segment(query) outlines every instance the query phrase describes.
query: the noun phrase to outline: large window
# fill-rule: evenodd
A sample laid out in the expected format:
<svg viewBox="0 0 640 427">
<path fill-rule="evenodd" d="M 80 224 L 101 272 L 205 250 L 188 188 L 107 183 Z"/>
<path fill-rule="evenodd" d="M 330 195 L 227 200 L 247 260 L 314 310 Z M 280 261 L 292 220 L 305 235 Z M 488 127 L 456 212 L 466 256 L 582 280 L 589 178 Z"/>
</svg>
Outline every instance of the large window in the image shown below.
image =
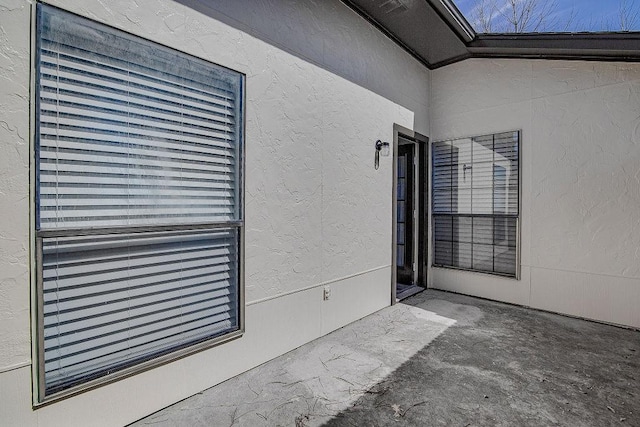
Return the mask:
<svg viewBox="0 0 640 427">
<path fill-rule="evenodd" d="M 432 163 L 433 202 L 432 211 L 434 230 L 434 266 L 451 267 L 516 277 L 518 270 L 517 244 L 519 213 L 519 132 L 509 132 L 499 134 L 437 142 L 433 144 Z"/>
<path fill-rule="evenodd" d="M 241 249 L 243 226 L 242 201 L 243 75 L 60 10 L 39 4 L 37 17 L 36 100 L 36 237 L 38 313 L 39 401 L 130 372 L 135 366 L 152 364 L 232 337 L 242 333 L 242 274 Z"/>
</svg>

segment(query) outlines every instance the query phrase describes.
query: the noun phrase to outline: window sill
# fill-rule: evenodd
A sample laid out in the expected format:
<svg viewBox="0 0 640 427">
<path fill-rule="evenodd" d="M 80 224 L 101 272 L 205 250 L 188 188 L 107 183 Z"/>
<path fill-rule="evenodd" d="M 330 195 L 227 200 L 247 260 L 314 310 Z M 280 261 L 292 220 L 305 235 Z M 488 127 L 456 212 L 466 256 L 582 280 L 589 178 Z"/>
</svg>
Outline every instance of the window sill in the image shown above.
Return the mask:
<svg viewBox="0 0 640 427">
<path fill-rule="evenodd" d="M 32 406 L 34 410 L 47 406 L 51 404 L 77 395 L 124 379 L 178 360 L 194 354 L 240 338 L 245 334 L 244 325 L 238 330 L 195 344 L 149 360 L 101 377 L 78 385 L 42 398 L 38 402 L 34 402 Z"/>
<path fill-rule="evenodd" d="M 490 272 L 478 270 L 456 267 L 440 265 L 432 264 L 430 268 L 435 269 L 447 270 L 463 272 L 478 274 L 485 276 L 489 276 L 497 278 L 515 280 L 520 281 L 520 267 L 515 275 L 502 273 Z"/>
</svg>

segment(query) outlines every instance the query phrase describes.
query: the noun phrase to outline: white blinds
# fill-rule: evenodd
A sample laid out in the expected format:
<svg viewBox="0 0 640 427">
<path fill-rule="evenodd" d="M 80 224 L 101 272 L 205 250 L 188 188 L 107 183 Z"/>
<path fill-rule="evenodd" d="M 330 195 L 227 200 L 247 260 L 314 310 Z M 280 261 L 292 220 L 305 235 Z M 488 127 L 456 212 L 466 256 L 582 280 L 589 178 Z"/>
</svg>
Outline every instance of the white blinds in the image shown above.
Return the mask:
<svg viewBox="0 0 640 427">
<path fill-rule="evenodd" d="M 188 57 L 168 54 L 167 50 L 93 23 L 58 13 L 47 13 L 45 8 L 39 47 L 39 224 L 41 229 L 128 226 L 239 220 L 238 187 L 240 79 L 239 75 Z"/>
<path fill-rule="evenodd" d="M 507 133 L 433 143 L 433 212 L 453 214 L 501 214 L 518 215 L 519 168 L 518 149 L 518 132 Z"/>
<path fill-rule="evenodd" d="M 41 382 L 46 396 L 190 345 L 240 329 L 239 235 L 242 222 L 241 201 L 243 75 L 38 3 L 37 120 L 37 233 L 39 256 Z"/>
<path fill-rule="evenodd" d="M 52 393 L 108 372 L 214 336 L 227 331 L 238 324 L 237 232 L 234 228 L 212 231 L 193 231 L 169 233 L 142 233 L 130 235 L 108 235 L 43 239 L 43 285 L 44 373 L 47 392 Z"/>
<path fill-rule="evenodd" d="M 446 266 L 515 276 L 517 271 L 517 227 L 519 212 L 519 132 L 509 132 L 499 134 L 434 143 L 432 152 L 433 174 L 434 261 L 435 265 Z"/>
</svg>

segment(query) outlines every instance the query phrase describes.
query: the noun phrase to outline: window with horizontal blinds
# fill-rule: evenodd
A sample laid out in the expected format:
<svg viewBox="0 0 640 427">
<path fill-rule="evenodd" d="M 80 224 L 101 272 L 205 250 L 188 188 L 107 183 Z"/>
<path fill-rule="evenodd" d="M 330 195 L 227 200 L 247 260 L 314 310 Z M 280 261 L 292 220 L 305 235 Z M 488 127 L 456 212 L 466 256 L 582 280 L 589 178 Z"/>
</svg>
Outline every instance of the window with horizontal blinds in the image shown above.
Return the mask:
<svg viewBox="0 0 640 427">
<path fill-rule="evenodd" d="M 451 267 L 516 277 L 518 269 L 517 260 L 517 240 L 519 216 L 519 147 L 520 133 L 516 131 L 477 137 L 436 142 L 432 146 L 432 205 L 434 248 L 434 266 Z"/>
<path fill-rule="evenodd" d="M 59 238 L 45 238 L 43 242 L 43 293 L 44 375 L 48 392 L 54 392 L 83 382 L 90 378 L 127 366 L 133 361 L 141 361 L 206 339 L 229 330 L 238 324 L 237 313 L 237 233 L 236 229 L 221 229 L 160 233 L 117 234 Z"/>
<path fill-rule="evenodd" d="M 36 169 L 36 237 L 37 241 L 40 345 L 40 391 L 43 398 L 136 365 L 241 330 L 241 280 L 243 101 L 244 75 L 46 5 L 38 4 L 37 22 Z"/>
</svg>

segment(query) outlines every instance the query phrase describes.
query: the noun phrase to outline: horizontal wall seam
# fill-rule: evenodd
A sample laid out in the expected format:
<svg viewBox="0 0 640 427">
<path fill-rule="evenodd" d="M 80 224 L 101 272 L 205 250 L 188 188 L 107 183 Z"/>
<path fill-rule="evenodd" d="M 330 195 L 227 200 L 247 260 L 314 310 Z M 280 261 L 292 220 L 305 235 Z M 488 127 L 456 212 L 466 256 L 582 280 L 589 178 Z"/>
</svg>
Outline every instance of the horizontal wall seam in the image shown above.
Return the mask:
<svg viewBox="0 0 640 427">
<path fill-rule="evenodd" d="M 640 277 L 632 276 L 624 276 L 606 273 L 597 273 L 585 271 L 563 269 L 559 268 L 554 268 L 538 266 L 522 263 L 521 267 L 529 268 L 530 270 L 537 269 L 551 271 L 557 271 L 569 273 L 580 274 L 605 277 L 622 279 L 631 280 L 640 280 Z M 463 272 L 470 273 L 474 273 L 476 272 L 455 269 L 444 267 L 440 267 L 431 265 L 429 269 L 437 269 L 441 271 Z"/>
<path fill-rule="evenodd" d="M 0 374 L 8 372 L 22 368 L 27 367 L 31 365 L 31 361 L 26 361 L 20 363 L 5 367 L 0 367 Z"/>
<path fill-rule="evenodd" d="M 275 299 L 306 291 L 323 286 L 345 280 L 380 270 L 382 269 L 391 267 L 390 263 L 389 265 L 380 266 L 364 271 L 350 275 L 338 278 L 312 285 L 302 288 L 290 291 L 285 292 L 275 295 L 252 301 L 246 303 L 246 306 L 254 305 L 266 302 Z"/>
<path fill-rule="evenodd" d="M 630 276 L 624 276 L 612 274 L 604 273 L 597 273 L 585 271 L 570 270 L 558 268 L 551 268 L 531 265 L 529 269 L 537 269 L 551 271 L 557 271 L 569 273 L 582 274 L 593 276 L 599 276 L 604 277 L 624 279 L 631 280 L 640 280 L 640 277 Z"/>
</svg>

